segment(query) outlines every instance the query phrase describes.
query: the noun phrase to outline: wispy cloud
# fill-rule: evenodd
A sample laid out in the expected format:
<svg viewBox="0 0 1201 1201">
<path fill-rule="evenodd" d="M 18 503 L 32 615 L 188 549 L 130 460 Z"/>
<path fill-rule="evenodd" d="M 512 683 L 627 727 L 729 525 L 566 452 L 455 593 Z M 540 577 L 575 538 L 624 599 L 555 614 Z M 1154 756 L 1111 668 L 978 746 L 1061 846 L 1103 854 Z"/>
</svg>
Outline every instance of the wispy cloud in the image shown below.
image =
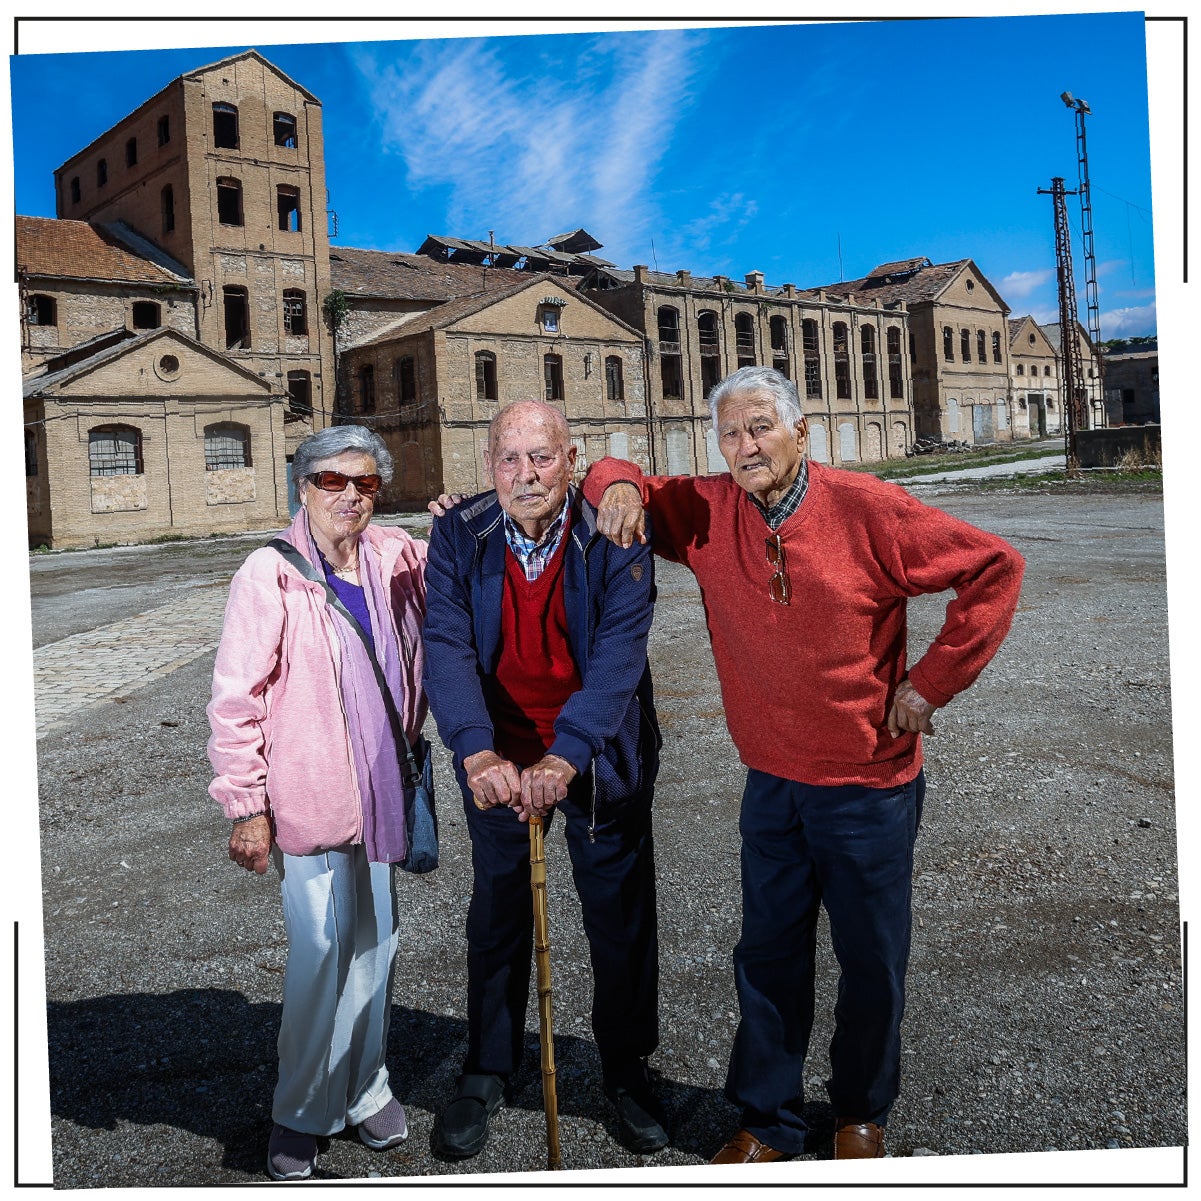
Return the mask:
<svg viewBox="0 0 1201 1201">
<path fill-rule="evenodd" d="M 758 215 L 759 207 L 757 201 L 741 192 L 723 193 L 711 201 L 705 214 L 687 223 L 677 231 L 672 244 L 692 254 L 709 250 L 717 236 L 720 242 L 729 242 Z"/>
<path fill-rule="evenodd" d="M 1100 316 L 1101 335 L 1105 340 L 1109 339 L 1156 334 L 1157 320 L 1156 305 L 1152 303 L 1144 306 L 1119 308 L 1102 312 Z"/>
<path fill-rule="evenodd" d="M 1007 275 L 1000 281 L 999 292 L 1007 299 L 1022 299 L 1032 294 L 1054 278 L 1055 272 L 1051 268 L 1037 271 L 1015 271 Z"/>
<path fill-rule="evenodd" d="M 677 122 L 689 105 L 702 38 L 670 32 L 588 38 L 569 45 L 570 57 L 531 56 L 528 62 L 515 54 L 517 39 L 421 44 L 404 63 L 383 63 L 366 53 L 357 63 L 370 88 L 384 150 L 403 157 L 409 187 L 448 189 L 445 234 L 480 238 L 494 228 L 500 241 L 536 243 L 578 225 L 594 228 L 618 262 L 634 257 L 655 225 L 654 179 Z"/>
</svg>

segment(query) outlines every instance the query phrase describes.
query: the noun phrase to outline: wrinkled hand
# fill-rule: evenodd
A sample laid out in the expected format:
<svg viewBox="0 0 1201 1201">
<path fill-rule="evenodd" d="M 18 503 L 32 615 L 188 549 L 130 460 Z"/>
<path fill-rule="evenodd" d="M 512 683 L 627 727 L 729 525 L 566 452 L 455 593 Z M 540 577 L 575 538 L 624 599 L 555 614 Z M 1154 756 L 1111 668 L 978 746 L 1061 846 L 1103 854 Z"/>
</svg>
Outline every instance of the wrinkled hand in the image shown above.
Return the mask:
<svg viewBox="0 0 1201 1201">
<path fill-rule="evenodd" d="M 645 533 L 646 523 L 640 490 L 630 482 L 620 481 L 608 486 L 597 509 L 597 522 L 599 531 L 616 545 L 628 550 L 636 538 L 643 545 L 647 541 Z"/>
<path fill-rule="evenodd" d="M 520 810 L 522 803 L 522 788 L 520 772 L 513 763 L 502 758 L 493 751 L 485 750 L 467 757 L 462 763 L 477 808 L 484 810 L 498 806 L 506 806 Z"/>
<path fill-rule="evenodd" d="M 520 820 L 527 821 L 532 816 L 542 816 L 567 796 L 568 786 L 578 773 L 570 763 L 560 757 L 547 754 L 537 763 L 523 770 L 521 774 L 521 803 Z"/>
<path fill-rule="evenodd" d="M 429 512 L 437 517 L 445 516 L 446 513 L 464 500 L 464 494 L 458 493 L 451 494 L 443 493 L 435 500 L 431 500 L 427 506 Z"/>
<path fill-rule="evenodd" d="M 266 873 L 272 841 L 270 819 L 264 815 L 251 820 L 237 823 L 233 826 L 229 843 L 229 856 L 232 861 L 247 870 L 260 875 Z"/>
<path fill-rule="evenodd" d="M 932 735 L 936 732 L 930 720 L 938 707 L 924 699 L 914 686 L 906 679 L 899 684 L 888 717 L 888 728 L 891 736 L 895 738 L 903 731 Z"/>
</svg>

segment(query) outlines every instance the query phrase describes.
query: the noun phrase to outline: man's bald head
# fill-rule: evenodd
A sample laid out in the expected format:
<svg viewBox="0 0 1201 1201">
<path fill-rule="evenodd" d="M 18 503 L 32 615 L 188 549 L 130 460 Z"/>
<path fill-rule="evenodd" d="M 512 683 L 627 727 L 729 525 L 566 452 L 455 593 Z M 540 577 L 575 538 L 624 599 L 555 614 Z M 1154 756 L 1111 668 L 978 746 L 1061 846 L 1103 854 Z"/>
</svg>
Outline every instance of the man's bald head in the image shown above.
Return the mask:
<svg viewBox="0 0 1201 1201">
<path fill-rule="evenodd" d="M 556 447 L 564 450 L 570 442 L 570 431 L 565 415 L 558 409 L 540 400 L 511 402 L 499 410 L 489 425 L 489 449 L 494 455 L 498 437 L 511 425 L 528 423 L 542 428 L 548 435 L 554 437 Z"/>
<path fill-rule="evenodd" d="M 520 401 L 506 406 L 494 417 L 489 430 L 489 446 L 485 459 L 501 506 L 529 537 L 539 539 L 563 509 L 575 466 L 576 448 L 571 444 L 568 424 L 562 412 L 541 401 Z"/>
</svg>

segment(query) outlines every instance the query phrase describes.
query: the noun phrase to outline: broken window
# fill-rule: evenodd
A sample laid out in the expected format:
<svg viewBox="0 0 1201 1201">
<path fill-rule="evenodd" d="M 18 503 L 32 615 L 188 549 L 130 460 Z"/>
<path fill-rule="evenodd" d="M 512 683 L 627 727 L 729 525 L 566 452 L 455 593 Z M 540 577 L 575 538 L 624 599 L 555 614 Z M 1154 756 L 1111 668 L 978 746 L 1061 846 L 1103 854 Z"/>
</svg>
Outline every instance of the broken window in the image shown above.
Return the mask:
<svg viewBox="0 0 1201 1201">
<path fill-rule="evenodd" d="M 81 187 L 79 177 L 75 175 L 70 182 L 70 195 L 71 203 L 78 204 L 81 198 Z"/>
<path fill-rule="evenodd" d="M 417 397 L 417 387 L 415 363 L 415 358 L 409 354 L 398 359 L 394 365 L 394 374 L 398 399 L 399 404 L 415 403 Z"/>
<path fill-rule="evenodd" d="M 136 137 L 130 137 L 126 143 L 126 163 L 127 167 L 132 167 L 136 165 L 138 160 L 137 145 L 137 141 Z"/>
<path fill-rule="evenodd" d="M 802 344 L 806 393 L 807 398 L 818 399 L 822 397 L 819 333 L 817 319 L 807 318 L 802 320 Z"/>
<path fill-rule="evenodd" d="M 29 296 L 27 303 L 27 322 L 32 325 L 51 326 L 57 325 L 57 305 L 54 298 L 44 294 L 36 294 Z"/>
<path fill-rule="evenodd" d="M 283 291 L 283 312 L 285 333 L 292 335 L 304 335 L 308 333 L 307 326 L 306 297 L 303 291 L 295 289 L 291 289 Z"/>
<path fill-rule="evenodd" d="M 161 310 L 158 303 L 146 301 L 133 302 L 132 309 L 132 324 L 134 329 L 151 329 L 158 328 L 161 324 Z"/>
<path fill-rule="evenodd" d="M 359 406 L 361 412 L 366 414 L 375 412 L 375 391 L 374 366 L 368 363 L 361 366 L 358 373 Z"/>
<path fill-rule="evenodd" d="M 108 175 L 107 166 L 107 162 L 105 158 L 101 158 L 97 161 L 96 170 L 97 188 L 106 186 Z"/>
<path fill-rule="evenodd" d="M 291 412 L 301 415 L 311 414 L 312 410 L 311 387 L 311 377 L 309 371 L 299 370 L 294 370 L 287 373 L 288 407 Z"/>
<path fill-rule="evenodd" d="M 999 332 L 994 331 L 992 335 L 992 352 L 993 362 L 998 364 L 1002 363 L 1001 337 Z"/>
<path fill-rule="evenodd" d="M 274 145 L 291 148 L 297 148 L 297 123 L 294 115 L 284 112 L 275 112 L 273 117 Z"/>
<path fill-rule="evenodd" d="M 840 399 L 848 399 L 851 395 L 849 346 L 848 326 L 843 322 L 835 322 L 832 327 L 834 354 L 836 397 Z"/>
<path fill-rule="evenodd" d="M 225 177 L 216 179 L 218 218 L 221 224 L 232 226 L 243 226 L 242 199 L 242 183 L 237 179 Z"/>
<path fill-rule="evenodd" d="M 497 385 L 497 363 L 495 354 L 488 351 L 480 351 L 475 354 L 476 400 L 493 401 L 498 400 Z"/>
<path fill-rule="evenodd" d="M 233 423 L 220 423 L 204 428 L 204 450 L 206 471 L 251 467 L 249 428 Z"/>
<path fill-rule="evenodd" d="M 658 309 L 657 316 L 658 334 L 661 354 L 680 354 L 680 349 L 679 311 L 671 306 L 663 306 Z"/>
<path fill-rule="evenodd" d="M 720 360 L 720 328 L 717 315 L 714 311 L 702 311 L 697 317 L 699 349 L 701 358 L 702 389 L 705 397 L 721 379 Z"/>
<path fill-rule="evenodd" d="M 622 359 L 618 356 L 606 356 L 605 364 L 606 398 L 611 401 L 624 401 L 624 383 Z"/>
<path fill-rule="evenodd" d="M 168 115 L 163 115 L 158 119 L 157 126 L 157 140 L 160 147 L 169 142 L 170 138 L 170 119 Z"/>
<path fill-rule="evenodd" d="M 277 187 L 277 200 L 278 228 L 282 231 L 297 232 L 301 231 L 300 194 L 298 188 L 282 185 Z"/>
<path fill-rule="evenodd" d="M 977 356 L 978 362 L 983 363 L 987 362 L 986 349 L 986 337 L 984 331 L 977 331 L 976 339 L 977 345 Z"/>
<path fill-rule="evenodd" d="M 944 359 L 948 362 L 952 362 L 954 358 L 953 330 L 949 325 L 943 328 L 943 347 Z"/>
<path fill-rule="evenodd" d="M 787 331 L 787 319 L 781 315 L 770 317 L 770 335 L 773 352 L 786 352 L 788 348 Z"/>
<path fill-rule="evenodd" d="M 681 356 L 677 354 L 665 354 L 660 356 L 662 393 L 664 398 L 683 398 L 683 377 Z"/>
<path fill-rule="evenodd" d="M 25 477 L 37 477 L 38 470 L 36 438 L 33 431 L 27 429 L 24 433 L 25 467 Z"/>
<path fill-rule="evenodd" d="M 1024 365 L 1019 363 L 1016 367 L 1016 375 L 1021 376 L 1025 374 L 1025 370 Z M 1036 374 L 1036 371 L 1031 373 Z"/>
<path fill-rule="evenodd" d="M 901 329 L 895 325 L 887 328 L 887 348 L 888 360 L 889 392 L 890 398 L 903 398 L 903 379 L 901 355 Z"/>
<path fill-rule="evenodd" d="M 966 363 L 971 361 L 971 345 L 970 330 L 962 327 L 960 336 L 961 348 L 961 360 Z"/>
<path fill-rule="evenodd" d="M 861 352 L 864 387 L 864 397 L 868 399 L 877 399 L 879 394 L 875 346 L 875 328 L 870 325 L 862 325 L 861 330 Z"/>
<path fill-rule="evenodd" d="M 223 291 L 226 349 L 249 349 L 251 344 L 249 317 L 248 293 L 246 287 L 234 286 L 224 286 Z"/>
<path fill-rule="evenodd" d="M 105 425 L 96 427 L 89 431 L 89 474 L 94 477 L 99 476 L 129 475 L 142 474 L 144 470 L 141 432 L 136 427 L 121 425 Z"/>
<path fill-rule="evenodd" d="M 175 227 L 175 217 L 173 191 L 172 185 L 168 184 L 162 188 L 160 195 L 160 203 L 163 233 L 171 233 Z"/>
<path fill-rule="evenodd" d="M 562 401 L 564 397 L 562 358 L 556 354 L 546 354 L 544 358 L 544 386 L 545 398 L 546 402 Z"/>
<path fill-rule="evenodd" d="M 213 107 L 213 144 L 215 148 L 237 149 L 239 145 L 238 120 L 238 111 L 235 106 L 222 102 L 214 102 Z"/>
<path fill-rule="evenodd" d="M 754 320 L 750 313 L 740 312 L 735 315 L 735 321 L 737 364 L 739 368 L 755 365 L 755 353 Z"/>
</svg>

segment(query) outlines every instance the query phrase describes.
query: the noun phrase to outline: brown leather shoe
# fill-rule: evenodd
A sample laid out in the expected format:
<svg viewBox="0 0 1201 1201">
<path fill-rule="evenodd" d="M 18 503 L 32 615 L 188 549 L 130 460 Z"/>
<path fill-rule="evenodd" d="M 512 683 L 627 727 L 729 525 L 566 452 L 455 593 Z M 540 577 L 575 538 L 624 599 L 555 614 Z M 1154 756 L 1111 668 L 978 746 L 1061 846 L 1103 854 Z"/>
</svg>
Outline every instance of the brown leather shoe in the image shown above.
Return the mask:
<svg viewBox="0 0 1201 1201">
<path fill-rule="evenodd" d="M 838 1118 L 834 1138 L 834 1159 L 876 1158 L 885 1156 L 884 1142 L 885 1128 L 873 1123 L 861 1123 L 845 1118 Z"/>
<path fill-rule="evenodd" d="M 739 1130 L 713 1158 L 710 1162 L 714 1164 L 753 1163 L 763 1163 L 786 1159 L 790 1157 L 762 1142 L 745 1130 Z"/>
</svg>

